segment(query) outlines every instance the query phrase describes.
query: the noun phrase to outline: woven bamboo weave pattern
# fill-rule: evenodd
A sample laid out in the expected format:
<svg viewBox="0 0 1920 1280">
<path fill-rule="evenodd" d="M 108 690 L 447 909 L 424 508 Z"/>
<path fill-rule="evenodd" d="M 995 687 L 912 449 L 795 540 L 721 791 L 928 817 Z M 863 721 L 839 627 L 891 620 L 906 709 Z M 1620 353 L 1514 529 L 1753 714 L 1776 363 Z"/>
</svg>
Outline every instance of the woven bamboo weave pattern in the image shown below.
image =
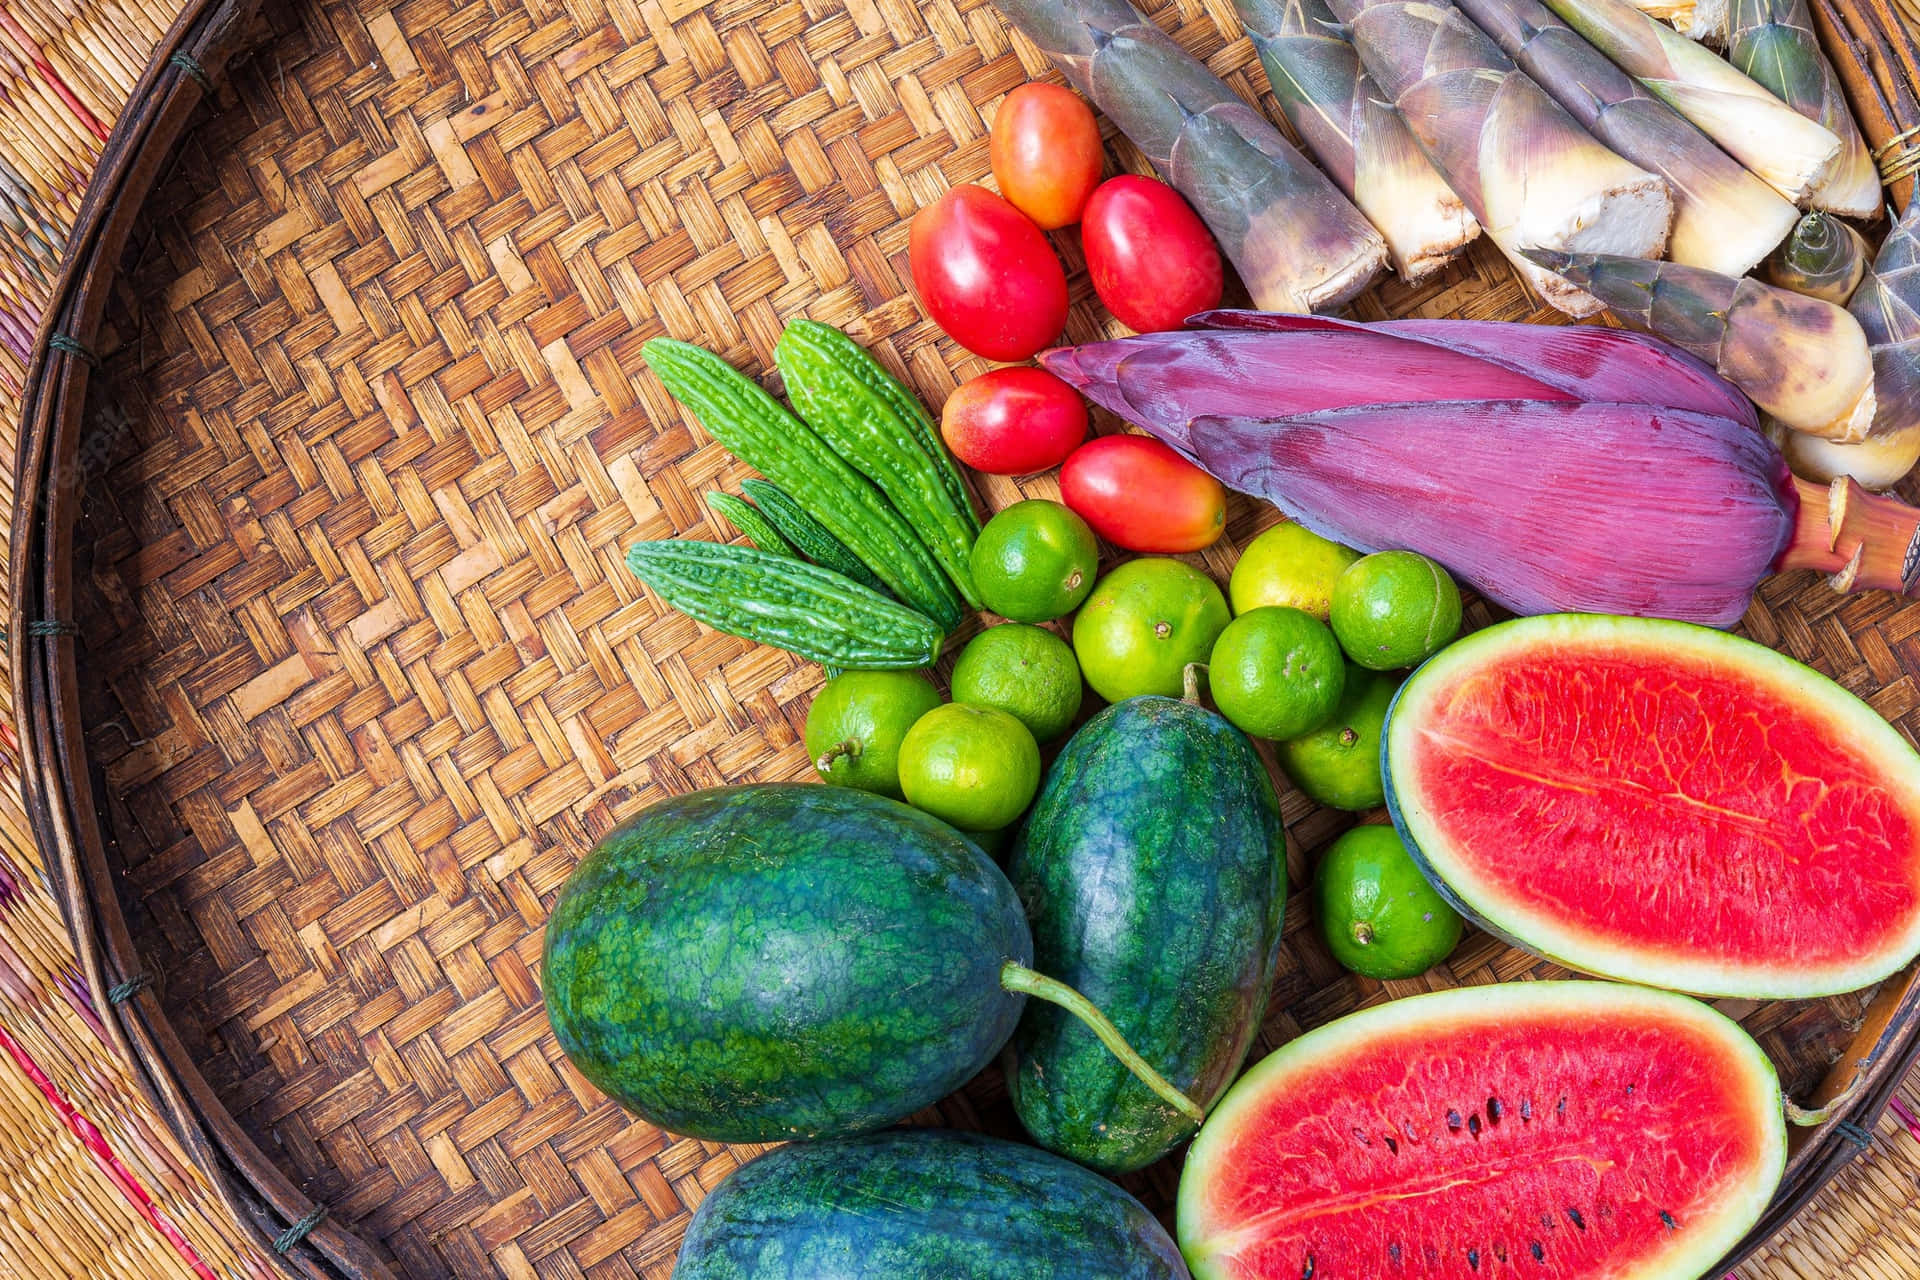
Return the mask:
<svg viewBox="0 0 1920 1280">
<path fill-rule="evenodd" d="M 124 1064 L 111 1052 L 75 968 L 73 952 L 20 809 L 18 763 L 10 729 L 0 734 L 0 1068 L 0 1276 L 36 1277 L 266 1275 L 265 1265 L 134 1086 Z M 11 500 L 19 389 L 42 307 L 100 144 L 177 6 L 133 1 L 85 5 L 36 0 L 0 11 L 0 460 L 0 486 Z M 0 677 L 0 719 L 11 720 L 11 691 Z"/>
<path fill-rule="evenodd" d="M 624 5 L 274 9 L 275 36 L 235 79 L 238 102 L 193 133 L 123 271 L 103 416 L 126 421 L 77 539 L 90 751 L 105 770 L 112 828 L 169 1007 L 233 1110 L 315 1197 L 389 1247 L 404 1274 L 666 1276 L 688 1210 L 740 1156 L 633 1124 L 570 1072 L 545 1029 L 535 981 L 543 903 L 596 835 L 653 798 L 724 781 L 806 776 L 799 731 L 818 670 L 663 611 L 618 564 L 635 537 L 718 536 L 698 495 L 748 474 L 669 402 L 636 355 L 659 332 L 700 340 L 758 372 L 785 317 L 803 313 L 851 328 L 935 401 L 978 365 L 939 340 L 904 288 L 905 216 L 950 183 L 982 178 L 992 103 L 1046 65 L 980 3 Z M 1920 630 L 1920 610 L 1886 598 L 1839 599 L 1805 578 L 1771 583 L 1750 627 L 1866 693 L 1895 720 L 1915 709 L 1901 659 Z M 1296 902 L 1267 1044 L 1372 998 L 1312 945 Z M 1416 297 L 1388 289 L 1362 310 L 1513 317 L 1531 309 L 1503 264 L 1481 255 Z M 1747 1024 L 1804 1087 L 1817 1075 L 1858 1001 L 1748 1009 Z M 1264 84 L 1224 5 L 1156 15 L 1244 91 Z M 1478 937 L 1434 981 L 1477 983 L 1544 969 Z M 950 1123 L 1012 1131 L 998 1083 L 989 1076 L 941 1112 Z M 1285 811 L 1300 850 L 1318 850 L 1345 822 L 1290 794 Z M 1164 1207 L 1174 1171 L 1163 1166 L 1133 1185 Z M 1264 517 L 1243 504 L 1229 532 L 1237 545 Z M 982 486 L 993 507 L 1021 492 L 997 478 Z M 1097 317 L 1081 308 L 1069 336 L 1093 337 Z M 1225 543 L 1203 558 L 1222 577 L 1233 553 Z"/>
<path fill-rule="evenodd" d="M 623 1117 L 559 1059 L 535 986 L 543 904 L 596 835 L 652 798 L 725 781 L 808 776 L 799 734 L 818 669 L 710 632 L 656 604 L 618 564 L 635 537 L 720 536 L 698 495 L 749 474 L 675 409 L 637 359 L 639 343 L 661 332 L 704 342 L 758 373 L 785 318 L 802 313 L 848 327 L 934 401 L 980 366 L 940 340 L 904 288 L 905 217 L 949 184 L 982 179 L 993 103 L 1047 65 L 978 0 L 896 3 L 322 4 L 292 0 L 269 10 L 273 32 L 183 148 L 117 283 L 106 382 L 90 409 L 89 489 L 76 542 L 89 753 L 101 767 L 128 901 L 168 1007 L 232 1110 L 310 1192 L 419 1276 L 666 1277 L 688 1210 L 750 1152 L 672 1138 Z M 0 1045 L 0 1275 L 257 1275 L 262 1265 L 101 1046 L 9 787 L 0 826 L 14 869 L 0 896 Z M 0 118 L 57 101 L 71 122 L 0 131 L 0 158 L 22 177 L 0 231 L 0 344 L 24 362 L 44 281 L 88 170 L 87 118 L 107 126 L 165 19 L 110 11 L 64 45 L 50 5 L 31 32 L 65 97 L 24 57 Z M 1873 1149 L 1743 1277 L 1908 1276 L 1920 1262 L 1916 1139 L 1889 1116 Z M 1913 732 L 1920 607 L 1789 578 L 1768 585 L 1749 630 L 1821 666 Z M 1295 903 L 1264 1048 L 1380 994 L 1338 976 Z M 1531 309 L 1503 264 L 1481 255 L 1415 297 L 1389 287 L 1360 310 L 1515 318 Z M 1851 999 L 1734 1011 L 1804 1086 L 1862 1006 Z M 1224 3 L 1163 8 L 1156 16 L 1250 97 L 1265 84 Z M 1476 937 L 1432 981 L 1481 983 L 1549 969 Z M 1288 795 L 1293 879 L 1346 821 Z M 948 1123 L 1014 1132 L 991 1074 L 940 1110 Z M 97 1125 L 136 1186 L 111 1182 L 50 1097 Z M 1164 1166 L 1130 1185 L 1164 1208 L 1175 1172 Z M 1229 529 L 1236 546 L 1269 517 L 1241 503 Z M 991 507 L 1022 494 L 997 478 L 981 486 Z M 140 1194 L 157 1203 L 177 1242 L 139 1212 Z M 1069 337 L 1094 337 L 1097 315 L 1080 307 Z M 1233 556 L 1224 543 L 1203 559 L 1222 578 Z"/>
</svg>

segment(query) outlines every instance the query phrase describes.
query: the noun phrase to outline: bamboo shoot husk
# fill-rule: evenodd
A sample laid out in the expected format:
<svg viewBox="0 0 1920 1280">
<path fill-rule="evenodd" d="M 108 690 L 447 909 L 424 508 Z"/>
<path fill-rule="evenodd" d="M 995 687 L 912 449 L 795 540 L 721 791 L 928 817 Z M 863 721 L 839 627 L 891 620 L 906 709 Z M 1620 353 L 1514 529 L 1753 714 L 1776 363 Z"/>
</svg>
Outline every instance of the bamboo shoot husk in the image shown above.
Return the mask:
<svg viewBox="0 0 1920 1280">
<path fill-rule="evenodd" d="M 1665 249 L 1673 201 L 1663 180 L 1608 151 L 1529 78 L 1454 5 L 1443 0 L 1332 0 L 1333 12 L 1346 23 L 1362 63 L 1403 116 L 1428 157 L 1523 276 L 1553 306 L 1578 318 L 1596 313 L 1600 302 L 1526 258 L 1524 250 L 1535 245 L 1570 251 L 1655 256 Z"/>
<path fill-rule="evenodd" d="M 1235 6 L 1288 121 L 1329 175 L 1386 239 L 1396 273 L 1406 282 L 1415 283 L 1457 256 L 1481 232 L 1477 221 L 1428 160 L 1404 122 L 1368 75 L 1323 0 L 1235 0 Z"/>
<path fill-rule="evenodd" d="M 1666 256 L 1677 262 L 1735 276 L 1747 274 L 1791 231 L 1799 215 L 1795 206 L 1726 154 L 1694 126 L 1592 47 L 1537 0 L 1456 0 L 1462 10 L 1540 85 L 1601 141 L 1623 157 L 1664 177 L 1672 192 L 1675 210 Z"/>
<path fill-rule="evenodd" d="M 1258 306 L 1298 312 L 1341 305 L 1363 290 L 1387 262 L 1387 247 L 1381 236 L 1327 177 L 1293 148 L 1270 122 L 1124 0 L 996 0 L 1003 13 L 1057 63 L 1064 75 L 1136 144 L 1166 180 L 1186 197 L 1214 234 Z"/>
<path fill-rule="evenodd" d="M 1865 333 L 1870 348 L 1877 405 L 1871 434 L 1879 438 L 1920 427 L 1920 200 L 1911 204 L 1883 243 L 1866 278 L 1850 302 L 1849 311 Z"/>
<path fill-rule="evenodd" d="M 1717 55 L 1650 18 L 1622 0 L 1547 0 L 1548 7 L 1616 64 L 1701 129 L 1722 148 L 1790 200 L 1803 204 L 1832 176 L 1842 154 L 1842 139 L 1817 121 L 1810 120 Z"/>
<path fill-rule="evenodd" d="M 1630 326 L 1666 339 L 1709 365 L 1785 426 L 1846 444 L 1864 440 L 1875 417 L 1875 382 L 1867 335 L 1851 315 L 1830 303 L 1766 285 L 1752 278 L 1735 278 L 1673 263 L 1535 252 L 1542 263 L 1602 298 L 1612 313 Z"/>
<path fill-rule="evenodd" d="M 1727 52 L 1729 63 L 1776 95 L 1796 111 L 1833 132 L 1842 142 L 1841 154 L 1830 176 L 1810 193 L 1814 208 L 1861 218 L 1879 217 L 1884 201 L 1878 169 L 1849 108 L 1835 72 L 1821 48 L 1806 0 L 1732 0 L 1728 17 Z"/>
<path fill-rule="evenodd" d="M 1860 233 L 1828 212 L 1814 210 L 1800 219 L 1791 235 L 1763 265 L 1758 274 L 1769 284 L 1845 307 L 1863 281 L 1873 253 Z"/>
</svg>

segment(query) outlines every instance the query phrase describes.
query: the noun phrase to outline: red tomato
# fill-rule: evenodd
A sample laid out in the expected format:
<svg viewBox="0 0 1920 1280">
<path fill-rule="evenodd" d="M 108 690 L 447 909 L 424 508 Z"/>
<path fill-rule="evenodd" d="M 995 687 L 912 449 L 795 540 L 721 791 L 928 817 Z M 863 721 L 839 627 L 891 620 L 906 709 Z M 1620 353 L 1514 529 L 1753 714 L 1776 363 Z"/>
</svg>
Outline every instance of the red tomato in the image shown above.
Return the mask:
<svg viewBox="0 0 1920 1280">
<path fill-rule="evenodd" d="M 915 214 L 910 231 L 910 266 L 915 287 L 929 315 L 953 338 L 971 352 L 995 361 L 1026 360 L 1053 341 L 1064 325 L 1068 304 L 1064 270 L 1042 232 L 1025 215 L 984 187 L 969 185 L 954 188 Z"/>
<path fill-rule="evenodd" d="M 1092 110 L 1073 92 L 1055 84 L 1029 83 L 1015 89 L 1000 103 L 990 133 L 990 164 L 1002 195 L 1043 229 L 1052 230 L 1077 222 L 1100 179 L 1103 163 L 1101 139 Z"/>
<path fill-rule="evenodd" d="M 1068 384 L 1045 370 L 1029 367 L 1011 367 L 992 370 L 961 385 L 946 401 L 941 416 L 941 433 L 948 447 L 962 462 L 978 471 L 1001 475 L 1026 475 L 1044 471 L 1061 463 L 1085 437 L 1089 417 L 1083 400 Z"/>
<path fill-rule="evenodd" d="M 1089 274 L 1098 296 L 1112 314 L 1138 332 L 1178 329 L 1189 315 L 1218 306 L 1223 292 L 1223 271 L 1220 253 L 1203 222 L 1176 190 L 1154 179 L 1124 174 L 1099 186 L 1088 203 L 1082 217 L 1082 240 Z"/>
<path fill-rule="evenodd" d="M 1127 550 L 1156 553 L 1175 553 L 1199 550 L 1218 540 L 1225 526 L 1225 491 L 1216 479 L 1184 459 L 1170 447 L 1151 437 L 1122 434 L 1095 438 L 1077 449 L 1065 462 L 1059 479 L 1063 502 L 1108 541 Z"/>
</svg>

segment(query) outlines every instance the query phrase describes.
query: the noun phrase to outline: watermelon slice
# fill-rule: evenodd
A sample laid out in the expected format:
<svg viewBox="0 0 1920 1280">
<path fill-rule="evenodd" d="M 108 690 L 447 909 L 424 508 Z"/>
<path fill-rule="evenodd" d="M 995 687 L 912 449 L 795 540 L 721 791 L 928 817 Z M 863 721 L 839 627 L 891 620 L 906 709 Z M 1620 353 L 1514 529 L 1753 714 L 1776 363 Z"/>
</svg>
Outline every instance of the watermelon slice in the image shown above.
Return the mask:
<svg viewBox="0 0 1920 1280">
<path fill-rule="evenodd" d="M 1521 1276 L 1547 1280 L 1696 1280 L 1739 1241 L 1761 1216 L 1783 1173 L 1786 1146 L 1779 1081 L 1768 1059 L 1738 1025 L 1689 997 L 1615 984 L 1574 981 L 1505 984 L 1412 997 L 1357 1013 L 1287 1044 L 1249 1071 L 1221 1101 L 1190 1148 L 1179 1190 L 1177 1238 L 1196 1280 L 1329 1280 L 1407 1275 L 1436 1280 Z"/>
<path fill-rule="evenodd" d="M 1748 640 L 1678 622 L 1560 614 L 1515 620 L 1475 633 L 1437 655 L 1404 683 L 1390 711 L 1383 747 L 1390 811 L 1405 841 L 1436 886 L 1480 926 L 1526 949 L 1589 973 L 1704 995 L 1794 999 L 1849 991 L 1883 979 L 1920 954 L 1920 758 L 1902 734 L 1856 697 L 1804 665 Z"/>
</svg>

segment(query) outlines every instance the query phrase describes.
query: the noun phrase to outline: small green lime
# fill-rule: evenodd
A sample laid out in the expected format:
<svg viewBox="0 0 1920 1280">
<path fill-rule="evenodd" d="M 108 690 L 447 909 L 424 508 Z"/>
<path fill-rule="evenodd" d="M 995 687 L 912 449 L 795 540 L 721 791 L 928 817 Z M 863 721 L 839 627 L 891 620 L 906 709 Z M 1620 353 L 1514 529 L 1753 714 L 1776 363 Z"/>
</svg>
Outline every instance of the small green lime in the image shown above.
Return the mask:
<svg viewBox="0 0 1920 1280">
<path fill-rule="evenodd" d="M 1308 797 L 1323 805 L 1356 812 L 1384 804 L 1384 785 L 1380 762 L 1382 730 L 1387 710 L 1399 683 L 1398 677 L 1349 665 L 1346 670 L 1342 698 L 1331 719 L 1316 731 L 1275 745 L 1276 756 L 1288 776 Z"/>
<path fill-rule="evenodd" d="M 1297 608 L 1269 605 L 1242 614 L 1228 625 L 1213 646 L 1207 678 L 1219 712 L 1246 734 L 1269 739 L 1294 738 L 1320 727 L 1336 712 L 1344 686 L 1346 664 L 1336 638 L 1322 622 Z"/>
<path fill-rule="evenodd" d="M 1031 623 L 1051 621 L 1074 611 L 1094 587 L 1099 549 L 1093 531 L 1081 517 L 1060 503 L 1038 499 L 1018 502 L 994 515 L 979 533 L 971 553 L 970 568 L 983 603 L 991 611 L 1013 621 Z"/>
<path fill-rule="evenodd" d="M 1038 789 L 1041 770 L 1040 752 L 1031 732 L 1015 717 L 998 709 L 953 703 L 931 709 L 907 734 L 900 751 L 899 777 L 907 802 L 967 832 L 993 831 L 1012 823 L 1024 812 Z"/>
<path fill-rule="evenodd" d="M 809 711 L 802 739 L 817 770 L 825 781 L 901 799 L 898 771 L 901 744 L 914 723 L 942 701 L 937 689 L 918 671 L 847 671 L 830 679 L 816 696 Z"/>
<path fill-rule="evenodd" d="M 1416 665 L 1449 643 L 1459 631 L 1463 605 L 1456 585 L 1444 567 L 1417 552 L 1394 550 L 1366 556 L 1353 563 L 1334 584 L 1330 618 L 1332 629 L 1350 658 L 1371 670 L 1389 670 Z"/>
<path fill-rule="evenodd" d="M 1378 979 L 1412 978 L 1424 973 L 1452 953 L 1463 933 L 1463 920 L 1423 876 L 1393 826 L 1367 824 L 1347 832 L 1330 847 L 1317 870 L 1315 886 L 1316 913 L 1324 940 L 1337 962 L 1354 973 Z"/>
<path fill-rule="evenodd" d="M 1347 567 L 1360 558 L 1360 553 L 1324 538 L 1289 520 L 1263 531 L 1244 548 L 1231 573 L 1227 594 L 1236 616 L 1264 606 L 1287 606 L 1307 612 L 1323 622 L 1327 621 L 1335 581 Z"/>
<path fill-rule="evenodd" d="M 954 702 L 995 708 L 1008 712 L 1026 725 L 1038 742 L 1047 742 L 1065 732 L 1079 711 L 1082 699 L 1082 684 L 1079 666 L 1069 645 L 1053 632 L 1029 624 L 1009 623 L 987 629 L 968 643 L 955 664 L 951 684 Z"/>
<path fill-rule="evenodd" d="M 1177 696 L 1183 692 L 1185 667 L 1190 663 L 1205 662 L 1230 617 L 1224 597 L 1212 579 L 1181 561 L 1163 557 L 1147 557 L 1126 562 L 1105 576 L 1080 610 L 1073 625 L 1073 646 L 1088 684 L 1110 703 L 1145 694 Z"/>
</svg>

